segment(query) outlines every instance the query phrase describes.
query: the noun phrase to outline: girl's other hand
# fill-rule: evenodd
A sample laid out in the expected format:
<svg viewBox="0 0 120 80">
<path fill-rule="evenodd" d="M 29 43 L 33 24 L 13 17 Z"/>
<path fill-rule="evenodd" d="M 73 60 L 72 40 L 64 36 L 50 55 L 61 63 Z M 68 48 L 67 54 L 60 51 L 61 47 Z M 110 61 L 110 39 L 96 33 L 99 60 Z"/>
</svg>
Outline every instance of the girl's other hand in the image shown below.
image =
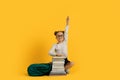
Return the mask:
<svg viewBox="0 0 120 80">
<path fill-rule="evenodd" d="M 57 53 L 56 56 L 65 56 L 63 54 Z"/>
</svg>

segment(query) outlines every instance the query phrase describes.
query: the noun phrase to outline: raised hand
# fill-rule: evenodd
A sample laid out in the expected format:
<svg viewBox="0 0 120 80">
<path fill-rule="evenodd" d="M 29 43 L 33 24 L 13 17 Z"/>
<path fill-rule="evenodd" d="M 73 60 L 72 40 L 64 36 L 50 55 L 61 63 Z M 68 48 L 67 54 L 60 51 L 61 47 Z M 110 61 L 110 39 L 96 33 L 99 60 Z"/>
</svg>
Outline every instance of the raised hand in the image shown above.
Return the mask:
<svg viewBox="0 0 120 80">
<path fill-rule="evenodd" d="M 66 25 L 69 25 L 69 16 L 67 16 L 66 21 Z"/>
</svg>

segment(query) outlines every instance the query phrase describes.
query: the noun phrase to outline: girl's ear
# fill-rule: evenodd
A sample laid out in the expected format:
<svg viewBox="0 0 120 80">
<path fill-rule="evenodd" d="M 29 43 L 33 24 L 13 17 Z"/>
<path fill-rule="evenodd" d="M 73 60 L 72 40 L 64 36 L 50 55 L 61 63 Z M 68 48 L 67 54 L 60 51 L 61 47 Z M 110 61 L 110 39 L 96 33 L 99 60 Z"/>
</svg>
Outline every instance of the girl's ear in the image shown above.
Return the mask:
<svg viewBox="0 0 120 80">
<path fill-rule="evenodd" d="M 56 34 L 55 37 L 57 40 Z"/>
</svg>

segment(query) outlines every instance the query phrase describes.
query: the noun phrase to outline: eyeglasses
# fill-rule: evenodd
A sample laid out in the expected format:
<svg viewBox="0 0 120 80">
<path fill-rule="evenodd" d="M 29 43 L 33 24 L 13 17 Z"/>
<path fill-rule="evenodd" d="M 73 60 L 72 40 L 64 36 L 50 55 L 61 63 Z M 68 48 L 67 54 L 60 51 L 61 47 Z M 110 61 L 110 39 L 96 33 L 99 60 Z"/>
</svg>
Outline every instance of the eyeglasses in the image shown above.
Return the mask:
<svg viewBox="0 0 120 80">
<path fill-rule="evenodd" d="M 56 35 L 56 37 L 63 37 L 65 35 Z"/>
</svg>

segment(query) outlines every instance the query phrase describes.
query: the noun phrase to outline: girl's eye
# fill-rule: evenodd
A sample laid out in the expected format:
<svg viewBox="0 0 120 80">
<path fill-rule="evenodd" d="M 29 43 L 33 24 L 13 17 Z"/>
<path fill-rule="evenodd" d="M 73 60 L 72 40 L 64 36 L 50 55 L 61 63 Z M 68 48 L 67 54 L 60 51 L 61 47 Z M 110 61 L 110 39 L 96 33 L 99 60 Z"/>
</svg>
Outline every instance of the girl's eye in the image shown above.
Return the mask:
<svg viewBox="0 0 120 80">
<path fill-rule="evenodd" d="M 63 35 L 57 35 L 57 37 L 63 37 Z"/>
</svg>

